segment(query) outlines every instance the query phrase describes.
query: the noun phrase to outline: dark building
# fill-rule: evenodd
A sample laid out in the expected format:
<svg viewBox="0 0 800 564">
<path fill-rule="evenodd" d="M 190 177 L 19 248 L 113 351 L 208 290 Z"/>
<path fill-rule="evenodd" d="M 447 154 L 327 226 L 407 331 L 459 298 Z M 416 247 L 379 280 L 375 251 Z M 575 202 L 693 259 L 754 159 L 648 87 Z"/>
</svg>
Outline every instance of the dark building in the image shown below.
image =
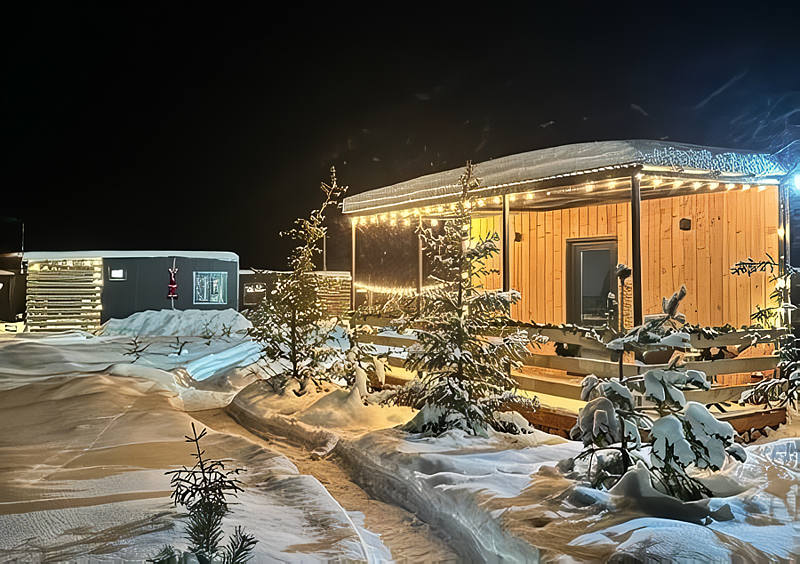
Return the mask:
<svg viewBox="0 0 800 564">
<path fill-rule="evenodd" d="M 74 251 L 70 252 L 34 252 L 4 256 L 0 276 L 0 319 L 7 322 L 24 320 L 28 331 L 55 331 L 73 329 L 93 330 L 111 318 L 123 318 L 139 311 L 169 309 L 239 309 L 238 255 L 228 252 L 163 251 Z"/>
</svg>

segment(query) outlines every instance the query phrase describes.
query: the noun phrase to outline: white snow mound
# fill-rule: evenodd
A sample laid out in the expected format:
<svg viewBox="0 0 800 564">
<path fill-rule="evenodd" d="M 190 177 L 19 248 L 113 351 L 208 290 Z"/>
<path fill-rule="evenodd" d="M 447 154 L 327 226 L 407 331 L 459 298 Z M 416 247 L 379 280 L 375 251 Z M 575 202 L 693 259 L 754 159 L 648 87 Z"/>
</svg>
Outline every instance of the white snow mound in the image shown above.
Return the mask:
<svg viewBox="0 0 800 564">
<path fill-rule="evenodd" d="M 232 309 L 220 310 L 168 310 L 164 309 L 159 311 L 152 310 L 136 313 L 124 319 L 110 319 L 102 327 L 99 334 L 105 336 L 178 336 L 217 337 L 237 335 L 243 335 L 252 325 L 247 319 L 238 312 Z"/>
</svg>

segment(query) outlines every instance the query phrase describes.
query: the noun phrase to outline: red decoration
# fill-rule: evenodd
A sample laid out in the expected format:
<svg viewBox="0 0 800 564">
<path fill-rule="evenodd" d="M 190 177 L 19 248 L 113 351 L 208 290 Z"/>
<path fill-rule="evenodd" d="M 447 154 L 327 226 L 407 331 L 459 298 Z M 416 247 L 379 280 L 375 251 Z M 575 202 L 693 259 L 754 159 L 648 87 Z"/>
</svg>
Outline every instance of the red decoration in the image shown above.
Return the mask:
<svg viewBox="0 0 800 564">
<path fill-rule="evenodd" d="M 175 266 L 175 259 L 173 259 L 173 264 L 172 268 L 168 269 L 170 274 L 170 278 L 168 288 L 168 299 L 173 300 L 178 299 L 177 290 L 177 284 L 175 276 L 178 270 Z M 173 302 L 173 308 L 174 306 L 174 300 Z"/>
</svg>

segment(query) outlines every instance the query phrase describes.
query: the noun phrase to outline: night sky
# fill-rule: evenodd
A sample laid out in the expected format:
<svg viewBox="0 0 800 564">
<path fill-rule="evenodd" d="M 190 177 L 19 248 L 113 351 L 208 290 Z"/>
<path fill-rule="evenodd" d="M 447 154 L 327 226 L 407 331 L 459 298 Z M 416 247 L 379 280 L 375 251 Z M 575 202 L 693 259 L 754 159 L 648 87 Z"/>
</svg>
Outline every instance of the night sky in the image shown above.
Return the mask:
<svg viewBox="0 0 800 564">
<path fill-rule="evenodd" d="M 322 10 L 307 2 L 273 9 L 196 6 L 148 10 L 131 3 L 106 2 L 92 7 L 63 2 L 53 6 L 34 4 L 4 14 L 4 138 L 0 216 L 25 221 L 25 250 L 153 249 L 168 250 L 226 250 L 238 253 L 243 267 L 284 269 L 291 244 L 277 235 L 321 203 L 320 185 L 332 165 L 352 194 L 426 174 L 525 151 L 584 141 L 645 138 L 774 152 L 800 136 L 800 41 L 792 2 L 752 3 L 641 3 L 623 8 L 567 2 L 560 8 L 535 2 L 503 7 L 500 3 L 438 10 L 424 4 L 374 3 L 362 9 L 339 3 Z M 348 239 L 341 237 L 332 216 L 331 268 L 347 268 Z M 0 251 L 19 250 L 19 224 L 4 220 Z"/>
</svg>

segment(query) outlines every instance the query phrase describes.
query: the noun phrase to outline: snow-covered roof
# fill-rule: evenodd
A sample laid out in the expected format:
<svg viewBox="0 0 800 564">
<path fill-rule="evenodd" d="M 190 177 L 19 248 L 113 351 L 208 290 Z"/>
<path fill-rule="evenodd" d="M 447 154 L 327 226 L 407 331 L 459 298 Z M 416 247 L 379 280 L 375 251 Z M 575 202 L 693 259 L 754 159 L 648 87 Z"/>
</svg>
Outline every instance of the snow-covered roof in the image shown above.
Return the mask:
<svg viewBox="0 0 800 564">
<path fill-rule="evenodd" d="M 626 168 L 666 168 L 675 172 L 687 170 L 706 172 L 709 177 L 715 178 L 721 175 L 756 178 L 782 176 L 788 173 L 776 158 L 769 154 L 747 151 L 705 147 L 687 144 L 645 140 L 607 141 L 575 144 L 538 150 L 500 158 L 476 164 L 476 174 L 481 180 L 481 192 L 486 194 L 506 190 L 512 192 L 532 189 L 535 183 L 565 178 L 565 183 L 572 183 L 574 178 L 597 173 L 611 174 L 618 168 L 622 177 Z M 452 199 L 460 190 L 458 180 L 465 169 L 460 168 L 428 175 L 345 198 L 343 202 L 343 213 L 352 213 L 384 210 L 410 205 L 425 206 Z"/>
<path fill-rule="evenodd" d="M 119 251 L 100 250 L 96 251 L 51 251 L 24 252 L 23 259 L 29 261 L 85 259 L 106 258 L 151 258 L 164 257 L 169 258 L 176 257 L 213 259 L 236 262 L 240 261 L 238 255 L 232 252 L 216 251 Z"/>
</svg>

